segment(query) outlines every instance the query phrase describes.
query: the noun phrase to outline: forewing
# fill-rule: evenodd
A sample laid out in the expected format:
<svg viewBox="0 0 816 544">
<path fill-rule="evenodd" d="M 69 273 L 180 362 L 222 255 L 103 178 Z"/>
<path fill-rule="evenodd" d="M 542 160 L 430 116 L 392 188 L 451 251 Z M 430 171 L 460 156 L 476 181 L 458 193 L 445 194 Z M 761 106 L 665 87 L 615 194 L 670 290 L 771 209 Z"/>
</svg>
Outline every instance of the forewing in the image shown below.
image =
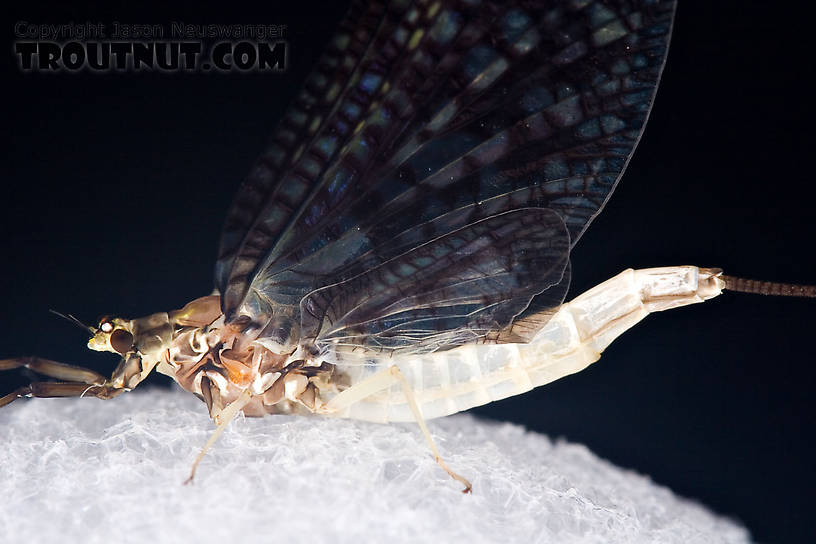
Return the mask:
<svg viewBox="0 0 816 544">
<path fill-rule="evenodd" d="M 216 272 L 223 308 L 229 320 L 242 313 L 259 320 L 286 306 L 297 321 L 300 301 L 312 291 L 356 279 L 376 285 L 374 270 L 422 245 L 498 215 L 523 208 L 550 208 L 563 222 L 573 245 L 612 191 L 644 127 L 664 61 L 674 8 L 672 2 L 640 1 L 599 1 L 491 3 L 445 1 L 428 3 L 355 3 L 314 73 L 276 131 L 270 145 L 241 187 L 226 220 Z M 544 292 L 553 278 L 525 276 L 526 292 Z M 561 301 L 545 292 L 533 304 L 545 308 Z M 418 290 L 428 285 L 423 278 L 402 278 Z M 365 303 L 367 322 L 377 322 L 373 304 Z M 513 291 L 489 294 L 500 300 L 516 298 Z M 437 334 L 455 330 L 439 318 Z M 483 284 L 474 281 L 473 299 L 480 297 Z"/>
</svg>

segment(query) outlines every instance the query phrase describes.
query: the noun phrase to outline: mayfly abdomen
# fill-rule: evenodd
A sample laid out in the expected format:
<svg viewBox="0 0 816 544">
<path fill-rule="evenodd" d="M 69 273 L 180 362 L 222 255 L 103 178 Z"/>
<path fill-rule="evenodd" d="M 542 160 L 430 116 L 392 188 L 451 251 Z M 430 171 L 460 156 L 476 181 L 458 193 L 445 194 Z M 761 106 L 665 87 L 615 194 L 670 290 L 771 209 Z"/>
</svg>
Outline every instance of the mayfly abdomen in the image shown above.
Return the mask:
<svg viewBox="0 0 816 544">
<path fill-rule="evenodd" d="M 447 351 L 422 354 L 411 354 L 369 359 L 360 364 L 352 364 L 344 357 L 340 363 L 352 386 L 393 365 L 398 366 L 408 380 L 420 405 L 423 415 L 427 419 L 445 416 L 496 400 L 531 388 L 526 372 L 521 366 L 521 357 L 517 344 L 500 345 L 465 345 Z M 401 387 L 397 384 L 352 405 L 338 416 L 379 422 L 400 421 L 414 421 L 413 416 Z M 507 384 L 512 368 L 518 378 L 511 384 Z"/>
<path fill-rule="evenodd" d="M 471 344 L 432 353 L 372 357 L 371 353 L 337 353 L 336 363 L 353 385 L 390 366 L 397 365 L 412 387 L 424 418 L 431 419 L 448 415 L 521 393 L 579 371 L 599 359 L 601 353 L 613 340 L 652 312 L 705 301 L 720 294 L 722 286 L 718 270 L 702 269 L 691 265 L 638 270 L 629 269 L 562 305 L 529 343 L 495 344 Z M 381 422 L 415 420 L 401 387 L 397 384 L 351 405 L 337 416 Z"/>
</svg>

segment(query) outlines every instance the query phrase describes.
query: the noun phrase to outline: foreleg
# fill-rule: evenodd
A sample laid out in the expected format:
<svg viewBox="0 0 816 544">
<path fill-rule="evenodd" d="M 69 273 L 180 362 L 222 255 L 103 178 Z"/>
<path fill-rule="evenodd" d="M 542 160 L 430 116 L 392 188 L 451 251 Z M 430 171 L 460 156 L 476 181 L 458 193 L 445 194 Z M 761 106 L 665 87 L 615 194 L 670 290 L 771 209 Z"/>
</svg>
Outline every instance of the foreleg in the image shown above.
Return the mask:
<svg viewBox="0 0 816 544">
<path fill-rule="evenodd" d="M 76 397 L 89 396 L 106 400 L 114 397 L 125 390 L 108 385 L 106 378 L 93 370 L 37 357 L 18 357 L 20 358 L 4 359 L 0 360 L 0 371 L 21 368 L 27 368 L 41 375 L 65 381 L 57 382 L 34 382 L 18 389 L 0 398 L 0 407 L 7 405 L 19 398 L 26 397 L 51 398 L 58 397 Z"/>
</svg>

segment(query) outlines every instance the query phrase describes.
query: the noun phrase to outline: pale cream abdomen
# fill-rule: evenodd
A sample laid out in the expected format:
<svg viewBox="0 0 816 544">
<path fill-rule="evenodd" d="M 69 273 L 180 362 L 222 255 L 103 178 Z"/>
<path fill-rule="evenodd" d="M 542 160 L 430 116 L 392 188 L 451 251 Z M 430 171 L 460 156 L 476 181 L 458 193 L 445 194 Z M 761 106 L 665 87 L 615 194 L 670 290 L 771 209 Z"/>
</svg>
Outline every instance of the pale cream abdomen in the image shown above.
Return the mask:
<svg viewBox="0 0 816 544">
<path fill-rule="evenodd" d="M 397 365 L 413 387 L 424 418 L 428 419 L 445 416 L 493 401 L 522 393 L 583 369 L 599 358 L 601 353 L 614 339 L 652 312 L 700 302 L 721 294 L 722 282 L 718 277 L 720 271 L 689 266 L 679 266 L 639 270 L 627 270 L 563 305 L 529 343 L 467 345 L 445 351 L 421 355 L 406 355 L 380 358 L 358 352 L 338 353 L 336 363 L 349 378 L 353 385 L 390 366 Z M 400 385 L 396 384 L 353 404 L 337 416 L 382 422 L 414 420 Z"/>
</svg>

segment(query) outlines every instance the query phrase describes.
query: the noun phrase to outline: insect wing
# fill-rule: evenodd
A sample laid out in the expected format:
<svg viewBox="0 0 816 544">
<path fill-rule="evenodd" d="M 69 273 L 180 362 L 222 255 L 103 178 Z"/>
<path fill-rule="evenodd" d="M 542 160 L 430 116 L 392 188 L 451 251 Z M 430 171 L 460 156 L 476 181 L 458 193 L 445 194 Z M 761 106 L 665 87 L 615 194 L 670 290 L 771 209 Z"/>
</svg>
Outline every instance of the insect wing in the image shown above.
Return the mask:
<svg viewBox="0 0 816 544">
<path fill-rule="evenodd" d="M 561 299 L 564 289 L 549 289 L 559 284 L 568 285 L 569 277 L 564 275 L 569 252 L 569 237 L 562 219 L 550 209 L 526 208 L 494 216 L 445 235 L 371 269 L 355 278 L 314 291 L 304 298 L 300 306 L 303 323 L 302 338 L 311 339 L 320 347 L 361 345 L 389 350 L 406 349 L 416 352 L 428 351 L 481 339 L 507 324 L 528 305 L 532 296 L 543 290 Z"/>
<path fill-rule="evenodd" d="M 582 2 L 469 3 L 439 2 L 425 5 L 407 2 L 354 4 L 317 68 L 275 132 L 270 145 L 239 190 L 226 221 L 215 275 L 228 319 L 240 313 L 260 320 L 284 308 L 299 323 L 301 300 L 310 313 L 303 317 L 304 332 L 325 339 L 347 337 L 377 348 L 399 313 L 396 338 L 425 318 L 428 342 L 473 323 L 450 304 L 459 298 L 486 303 L 477 321 L 503 328 L 522 307 L 521 298 L 542 293 L 531 305 L 537 310 L 560 304 L 565 288 L 547 294 L 548 287 L 561 285 L 548 271 L 563 261 L 548 254 L 558 243 L 524 247 L 530 262 L 548 262 L 540 278 L 525 272 L 508 282 L 458 281 L 466 265 L 441 276 L 442 290 L 419 267 L 414 278 L 408 268 L 411 253 L 425 246 L 439 249 L 462 232 L 476 233 L 481 222 L 523 208 L 548 208 L 561 219 L 571 248 L 611 193 L 643 130 L 665 58 L 674 7 L 672 2 Z M 395 273 L 409 290 L 411 302 L 400 304 L 383 272 Z M 369 298 L 353 293 L 353 287 L 391 289 L 392 297 Z M 494 244 L 481 264 L 496 263 L 515 254 Z M 547 214 L 539 233 L 558 230 Z M 423 333 L 406 342 L 415 345 Z"/>
</svg>

